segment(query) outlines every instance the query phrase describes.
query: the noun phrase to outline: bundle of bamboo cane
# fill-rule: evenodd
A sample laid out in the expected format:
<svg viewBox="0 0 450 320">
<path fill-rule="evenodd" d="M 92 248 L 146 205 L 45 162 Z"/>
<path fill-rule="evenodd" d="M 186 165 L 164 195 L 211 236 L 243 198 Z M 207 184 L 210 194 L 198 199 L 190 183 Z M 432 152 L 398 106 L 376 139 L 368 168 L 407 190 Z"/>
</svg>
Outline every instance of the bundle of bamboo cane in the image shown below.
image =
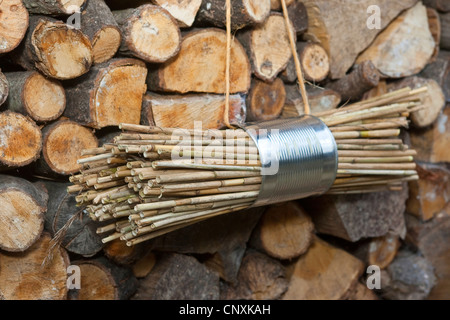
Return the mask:
<svg viewBox="0 0 450 320">
<path fill-rule="evenodd" d="M 99 148 L 85 150 L 79 162 L 83 167 L 80 173 L 69 178 L 73 185 L 68 188 L 69 193 L 78 193 L 76 199 L 79 206 L 83 206 L 93 220 L 112 222 L 97 229 L 97 233 L 104 234 L 103 243 L 121 238 L 130 246 L 214 216 L 237 211 L 250 207 L 258 196 L 262 180 L 258 149 L 246 131 L 242 129 L 228 130 L 192 130 L 163 128 L 126 124 L 121 124 L 122 134 L 115 137 L 113 143 L 108 143 Z M 415 151 L 408 148 L 399 137 L 400 128 L 408 126 L 408 116 L 421 108 L 421 97 L 427 87 L 414 90 L 407 88 L 316 115 L 329 127 L 336 141 L 339 159 L 336 179 L 328 194 L 359 193 L 401 189 L 403 182 L 418 179 L 414 161 Z"/>
</svg>

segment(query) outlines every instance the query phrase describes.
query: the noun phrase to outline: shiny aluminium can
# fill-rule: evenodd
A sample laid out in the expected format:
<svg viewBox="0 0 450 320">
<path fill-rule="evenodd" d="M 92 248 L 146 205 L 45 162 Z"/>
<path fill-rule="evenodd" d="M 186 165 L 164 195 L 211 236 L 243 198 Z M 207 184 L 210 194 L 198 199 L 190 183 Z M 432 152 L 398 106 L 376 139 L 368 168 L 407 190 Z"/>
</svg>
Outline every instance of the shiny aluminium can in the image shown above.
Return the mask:
<svg viewBox="0 0 450 320">
<path fill-rule="evenodd" d="M 338 154 L 336 142 L 329 128 L 317 117 L 306 115 L 298 118 L 280 119 L 250 124 L 244 128 L 254 141 L 258 149 L 262 170 L 262 181 L 259 195 L 253 206 L 261 206 L 319 195 L 324 193 L 331 187 L 335 180 L 338 166 Z"/>
</svg>

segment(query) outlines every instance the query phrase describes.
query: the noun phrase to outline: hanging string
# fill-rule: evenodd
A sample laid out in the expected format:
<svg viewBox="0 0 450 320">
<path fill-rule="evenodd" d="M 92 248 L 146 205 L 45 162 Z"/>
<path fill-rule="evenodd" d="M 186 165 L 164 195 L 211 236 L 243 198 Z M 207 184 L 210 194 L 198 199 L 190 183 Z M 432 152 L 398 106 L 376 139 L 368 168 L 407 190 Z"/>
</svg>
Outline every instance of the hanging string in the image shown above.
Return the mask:
<svg viewBox="0 0 450 320">
<path fill-rule="evenodd" d="M 226 87 L 225 102 L 224 119 L 225 125 L 229 128 L 233 128 L 229 121 L 230 97 L 230 76 L 231 54 L 231 0 L 226 0 L 226 66 L 225 75 Z"/>
<path fill-rule="evenodd" d="M 298 55 L 295 41 L 292 33 L 291 26 L 291 22 L 288 13 L 286 5 L 285 0 L 280 0 L 281 2 L 284 17 L 292 53 L 294 60 L 296 72 L 299 84 L 301 94 L 304 105 L 304 114 L 310 114 L 310 107 L 304 80 Z"/>
</svg>

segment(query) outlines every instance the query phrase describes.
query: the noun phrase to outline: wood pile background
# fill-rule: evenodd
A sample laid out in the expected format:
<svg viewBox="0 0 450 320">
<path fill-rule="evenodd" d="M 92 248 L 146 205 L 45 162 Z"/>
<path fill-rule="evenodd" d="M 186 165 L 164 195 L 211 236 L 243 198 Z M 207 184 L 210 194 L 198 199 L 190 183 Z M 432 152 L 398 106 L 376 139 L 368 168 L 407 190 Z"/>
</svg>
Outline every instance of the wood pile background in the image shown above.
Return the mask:
<svg viewBox="0 0 450 320">
<path fill-rule="evenodd" d="M 0 299 L 340 299 L 363 300 L 388 299 L 450 299 L 450 111 L 450 3 L 444 0 L 360 0 L 286 0 L 299 55 L 307 85 L 308 96 L 313 114 L 405 87 L 428 86 L 428 94 L 422 98 L 426 108 L 412 114 L 410 129 L 402 137 L 419 152 L 416 159 L 420 179 L 404 186 L 403 191 L 324 196 L 216 217 L 132 247 L 126 247 L 120 240 L 104 245 L 96 231 L 98 224 L 92 222 L 66 191 L 70 176 L 78 172 L 82 149 L 98 147 L 118 133 L 117 124 L 123 123 L 192 128 L 195 120 L 202 121 L 203 128 L 223 128 L 225 104 L 225 0 L 154 0 L 150 1 L 88 0 L 3 0 L 0 7 Z M 295 116 L 302 113 L 303 103 L 296 84 L 297 78 L 279 0 L 232 0 L 231 90 L 229 118 L 233 124 Z M 381 290 L 369 290 L 366 285 L 370 264 L 381 268 Z M 81 273 L 81 290 L 68 289 L 67 282 L 72 266 L 78 266 Z M 73 6 L 82 8 L 78 28 L 74 28 Z M 380 20 L 371 20 L 373 4 L 380 9 Z"/>
</svg>

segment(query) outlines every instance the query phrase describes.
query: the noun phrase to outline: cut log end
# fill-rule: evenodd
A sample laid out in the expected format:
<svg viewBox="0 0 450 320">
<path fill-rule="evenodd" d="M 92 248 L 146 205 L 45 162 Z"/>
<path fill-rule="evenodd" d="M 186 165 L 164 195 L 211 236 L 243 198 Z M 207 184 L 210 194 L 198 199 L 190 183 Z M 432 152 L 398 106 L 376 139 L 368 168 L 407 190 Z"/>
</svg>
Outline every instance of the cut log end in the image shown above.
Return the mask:
<svg viewBox="0 0 450 320">
<path fill-rule="evenodd" d="M 51 238 L 49 234 L 44 233 L 39 240 L 26 251 L 22 253 L 0 253 L 0 286 L 5 299 L 10 300 L 62 300 L 66 298 L 67 290 L 67 268 L 69 265 L 69 259 L 67 254 L 62 248 L 55 248 L 52 252 L 51 260 L 48 256 L 51 244 Z M 44 265 L 43 261 L 48 261 Z"/>
<path fill-rule="evenodd" d="M 42 136 L 41 132 L 35 123 L 23 115 L 7 111 L 0 114 L 0 164 L 12 167 L 21 167 L 29 164 L 38 158 L 42 145 Z"/>
<path fill-rule="evenodd" d="M 121 36 L 120 32 L 118 28 L 113 26 L 109 26 L 100 30 L 97 34 L 92 41 L 93 56 L 93 60 L 95 64 L 103 63 L 111 59 L 116 53 L 120 46 L 121 40 Z"/>
<path fill-rule="evenodd" d="M 41 20 L 33 32 L 33 46 L 37 56 L 36 67 L 48 76 L 54 78 L 62 80 L 71 79 L 81 76 L 89 70 L 93 60 L 91 42 L 83 33 L 76 29 L 72 29 L 64 23 L 60 22 L 53 22 L 46 20 Z"/>
<path fill-rule="evenodd" d="M 0 2 L 0 10 L 2 22 L 2 26 L 0 26 L 0 54 L 9 52 L 16 48 L 20 43 L 24 37 L 28 27 L 29 19 L 28 11 L 23 4 L 21 0 L 8 0 Z"/>
<path fill-rule="evenodd" d="M 118 295 L 116 285 L 112 276 L 103 266 L 94 262 L 84 262 L 79 264 L 81 276 L 80 290 L 75 291 L 70 293 L 70 299 L 77 300 L 118 300 Z"/>
<path fill-rule="evenodd" d="M 144 5 L 137 9 L 124 28 L 124 41 L 126 45 L 126 50 L 131 51 L 132 55 L 136 56 L 148 62 L 157 63 L 161 63 L 166 61 L 175 56 L 180 51 L 181 34 L 177 23 L 168 11 L 158 6 L 150 5 Z"/>
<path fill-rule="evenodd" d="M 194 22 L 197 13 L 203 0 L 186 0 L 182 1 L 174 0 L 153 0 L 154 3 L 159 5 L 164 8 L 177 20 L 180 27 L 191 27 Z"/>
<path fill-rule="evenodd" d="M 286 91 L 282 80 L 278 78 L 272 83 L 266 83 L 259 80 L 255 80 L 249 93 L 247 101 L 247 120 L 252 121 L 262 121 L 276 119 L 281 113 L 285 103 L 286 95 Z"/>
<path fill-rule="evenodd" d="M 22 252 L 29 248 L 40 236 L 43 228 L 43 220 L 42 209 L 30 195 L 22 190 L 8 188 L 0 191 L 0 203 L 2 203 L 2 207 L 0 211 L 2 217 L 0 227 L 3 231 L 0 234 L 0 248 L 7 251 L 14 252 Z"/>
<path fill-rule="evenodd" d="M 299 47 L 301 64 L 303 69 L 304 74 L 304 78 L 309 81 L 318 82 L 324 80 L 327 76 L 330 70 L 329 59 L 327 54 L 325 50 L 321 45 L 312 43 L 308 43 L 300 48 Z"/>
<path fill-rule="evenodd" d="M 71 121 L 63 121 L 58 123 L 47 132 L 44 139 L 43 156 L 48 166 L 56 173 L 64 175 L 69 175 L 77 172 L 82 168 L 76 161 L 81 158 L 82 150 L 87 149 L 94 148 L 98 146 L 97 140 L 92 131 Z"/>
<path fill-rule="evenodd" d="M 57 119 L 61 116 L 65 108 L 65 90 L 59 82 L 46 78 L 36 71 L 27 80 L 23 89 L 23 98 L 24 106 L 28 115 L 38 122 L 45 122 Z"/>
<path fill-rule="evenodd" d="M 270 12 L 270 1 L 252 0 L 242 0 L 243 4 L 248 14 L 256 24 L 263 23 L 268 16 Z"/>
<path fill-rule="evenodd" d="M 56 1 L 59 2 L 63 12 L 67 14 L 69 14 L 74 13 L 74 9 L 77 8 L 81 8 L 87 0 L 60 0 Z"/>
</svg>

